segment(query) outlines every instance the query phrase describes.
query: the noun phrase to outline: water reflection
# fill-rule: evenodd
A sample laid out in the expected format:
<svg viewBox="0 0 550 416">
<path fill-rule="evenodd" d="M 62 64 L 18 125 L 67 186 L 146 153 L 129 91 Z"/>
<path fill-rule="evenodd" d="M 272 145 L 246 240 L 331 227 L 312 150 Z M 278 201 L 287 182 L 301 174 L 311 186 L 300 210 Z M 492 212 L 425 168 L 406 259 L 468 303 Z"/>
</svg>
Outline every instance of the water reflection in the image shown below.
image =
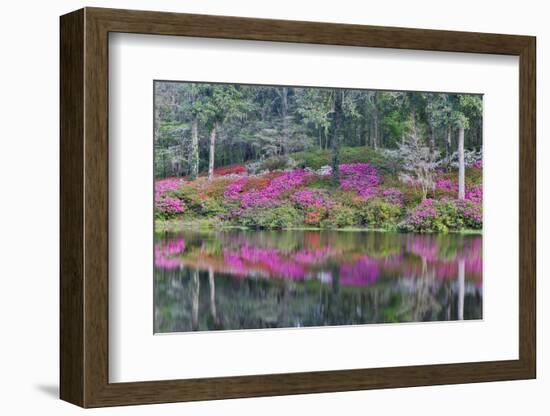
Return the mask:
<svg viewBox="0 0 550 416">
<path fill-rule="evenodd" d="M 162 332 L 201 330 L 312 326 L 467 319 L 480 319 L 482 308 L 482 236 L 466 236 L 450 234 L 426 235 L 366 232 L 324 231 L 205 231 L 189 230 L 178 234 L 158 235 L 155 246 L 155 331 Z"/>
</svg>

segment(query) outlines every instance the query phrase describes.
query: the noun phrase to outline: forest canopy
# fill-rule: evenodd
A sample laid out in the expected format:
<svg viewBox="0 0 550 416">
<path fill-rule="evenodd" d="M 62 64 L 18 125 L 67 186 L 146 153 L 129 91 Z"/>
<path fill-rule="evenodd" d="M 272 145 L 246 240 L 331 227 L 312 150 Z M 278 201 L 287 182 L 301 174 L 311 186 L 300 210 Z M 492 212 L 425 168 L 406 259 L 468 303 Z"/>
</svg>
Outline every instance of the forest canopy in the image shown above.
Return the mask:
<svg viewBox="0 0 550 416">
<path fill-rule="evenodd" d="M 211 155 L 215 167 L 240 164 L 312 150 L 331 150 L 337 145 L 341 147 L 367 146 L 376 149 L 397 149 L 414 129 L 429 145 L 447 157 L 456 151 L 459 129 L 464 128 L 464 148 L 479 151 L 482 145 L 482 100 L 480 95 L 318 88 L 175 82 L 156 81 L 155 86 L 155 174 L 157 178 L 191 175 L 208 172 Z M 337 118 L 339 126 L 338 134 L 334 134 L 333 127 Z M 215 139 L 213 156 L 210 151 L 212 135 Z"/>
</svg>

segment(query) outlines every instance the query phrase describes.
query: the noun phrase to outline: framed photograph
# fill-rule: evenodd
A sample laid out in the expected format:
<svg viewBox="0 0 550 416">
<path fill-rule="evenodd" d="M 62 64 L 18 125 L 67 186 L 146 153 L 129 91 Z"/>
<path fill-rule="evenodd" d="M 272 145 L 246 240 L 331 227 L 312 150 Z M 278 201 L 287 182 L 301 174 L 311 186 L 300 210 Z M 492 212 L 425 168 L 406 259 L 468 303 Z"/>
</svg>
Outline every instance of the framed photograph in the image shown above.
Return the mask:
<svg viewBox="0 0 550 416">
<path fill-rule="evenodd" d="M 61 145 L 60 398 L 83 407 L 93 407 L 524 379 L 536 378 L 535 201 L 535 37 L 91 8 L 61 16 Z"/>
</svg>

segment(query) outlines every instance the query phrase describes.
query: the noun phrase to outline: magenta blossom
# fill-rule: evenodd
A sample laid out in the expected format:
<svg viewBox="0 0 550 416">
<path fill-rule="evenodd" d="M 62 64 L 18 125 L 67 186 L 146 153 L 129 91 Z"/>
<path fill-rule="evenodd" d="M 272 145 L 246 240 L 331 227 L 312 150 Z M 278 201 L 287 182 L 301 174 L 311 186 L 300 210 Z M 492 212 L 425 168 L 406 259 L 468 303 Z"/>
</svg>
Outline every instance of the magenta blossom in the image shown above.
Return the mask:
<svg viewBox="0 0 550 416">
<path fill-rule="evenodd" d="M 283 194 L 288 192 L 303 185 L 308 177 L 312 176 L 312 173 L 300 169 L 295 171 L 286 172 L 276 177 L 264 188 L 260 190 L 252 190 L 242 194 L 241 205 L 244 208 L 249 208 L 262 206 L 267 207 L 277 205 L 279 201 L 279 197 Z"/>
<path fill-rule="evenodd" d="M 349 164 L 341 164 L 339 167 L 341 177 L 340 184 L 341 188 L 345 190 L 351 190 L 357 192 L 362 198 L 367 199 L 375 195 L 378 186 L 380 182 L 380 178 L 376 169 L 367 163 L 351 163 Z"/>
</svg>

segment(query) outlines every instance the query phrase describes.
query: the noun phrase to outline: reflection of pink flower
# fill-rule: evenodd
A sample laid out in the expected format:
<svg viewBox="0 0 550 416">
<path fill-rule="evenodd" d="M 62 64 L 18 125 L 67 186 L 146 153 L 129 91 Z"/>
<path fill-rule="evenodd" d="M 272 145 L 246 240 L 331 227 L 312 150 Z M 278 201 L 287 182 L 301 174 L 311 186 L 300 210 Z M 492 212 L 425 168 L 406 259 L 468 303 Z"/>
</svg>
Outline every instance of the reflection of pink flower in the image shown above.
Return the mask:
<svg viewBox="0 0 550 416">
<path fill-rule="evenodd" d="M 343 286 L 362 286 L 371 284 L 377 280 L 380 274 L 380 269 L 377 261 L 371 259 L 367 256 L 363 256 L 358 260 L 352 263 L 345 263 L 340 266 L 340 278 L 339 283 Z"/>
<path fill-rule="evenodd" d="M 316 280 L 323 286 L 337 283 L 343 287 L 358 287 L 371 285 L 383 279 L 402 278 L 416 279 L 421 278 L 433 279 L 433 285 L 447 279 L 453 281 L 458 277 L 458 263 L 464 260 L 466 277 L 471 283 L 481 285 L 482 261 L 482 238 L 478 236 L 449 236 L 417 234 L 398 235 L 387 240 L 392 246 L 391 254 L 383 254 L 369 244 L 363 245 L 358 238 L 358 246 L 340 245 L 337 237 L 308 232 L 296 247 L 286 248 L 279 246 L 276 240 L 263 239 L 261 235 L 246 233 L 227 234 L 222 233 L 219 237 L 224 249 L 222 254 L 216 254 L 196 244 L 187 248 L 182 238 L 171 239 L 155 244 L 155 266 L 164 269 L 176 269 L 184 267 L 207 270 L 240 278 L 282 279 L 295 281 Z M 365 233 L 365 240 L 380 237 Z"/>
<path fill-rule="evenodd" d="M 155 246 L 155 266 L 159 268 L 168 269 L 174 269 L 182 266 L 181 260 L 172 257 L 183 252 L 185 249 L 185 240 L 182 238 L 176 238 L 178 239 L 169 240 L 158 243 Z"/>
<path fill-rule="evenodd" d="M 329 247 L 321 249 L 307 250 L 301 250 L 295 253 L 293 257 L 297 262 L 307 264 L 311 264 L 320 263 L 327 260 L 328 257 L 334 254 L 334 251 Z"/>
<path fill-rule="evenodd" d="M 441 251 L 440 241 L 437 237 L 429 235 L 409 235 L 407 241 L 407 251 L 414 254 L 423 260 L 430 271 L 434 271 L 437 279 L 456 279 L 458 272 L 458 261 L 465 260 L 465 271 L 467 275 L 480 275 L 482 272 L 482 238 L 465 238 L 454 253 L 446 253 L 445 250 Z M 406 272 L 411 275 L 418 276 L 422 274 L 421 265 L 416 264 Z"/>
</svg>

